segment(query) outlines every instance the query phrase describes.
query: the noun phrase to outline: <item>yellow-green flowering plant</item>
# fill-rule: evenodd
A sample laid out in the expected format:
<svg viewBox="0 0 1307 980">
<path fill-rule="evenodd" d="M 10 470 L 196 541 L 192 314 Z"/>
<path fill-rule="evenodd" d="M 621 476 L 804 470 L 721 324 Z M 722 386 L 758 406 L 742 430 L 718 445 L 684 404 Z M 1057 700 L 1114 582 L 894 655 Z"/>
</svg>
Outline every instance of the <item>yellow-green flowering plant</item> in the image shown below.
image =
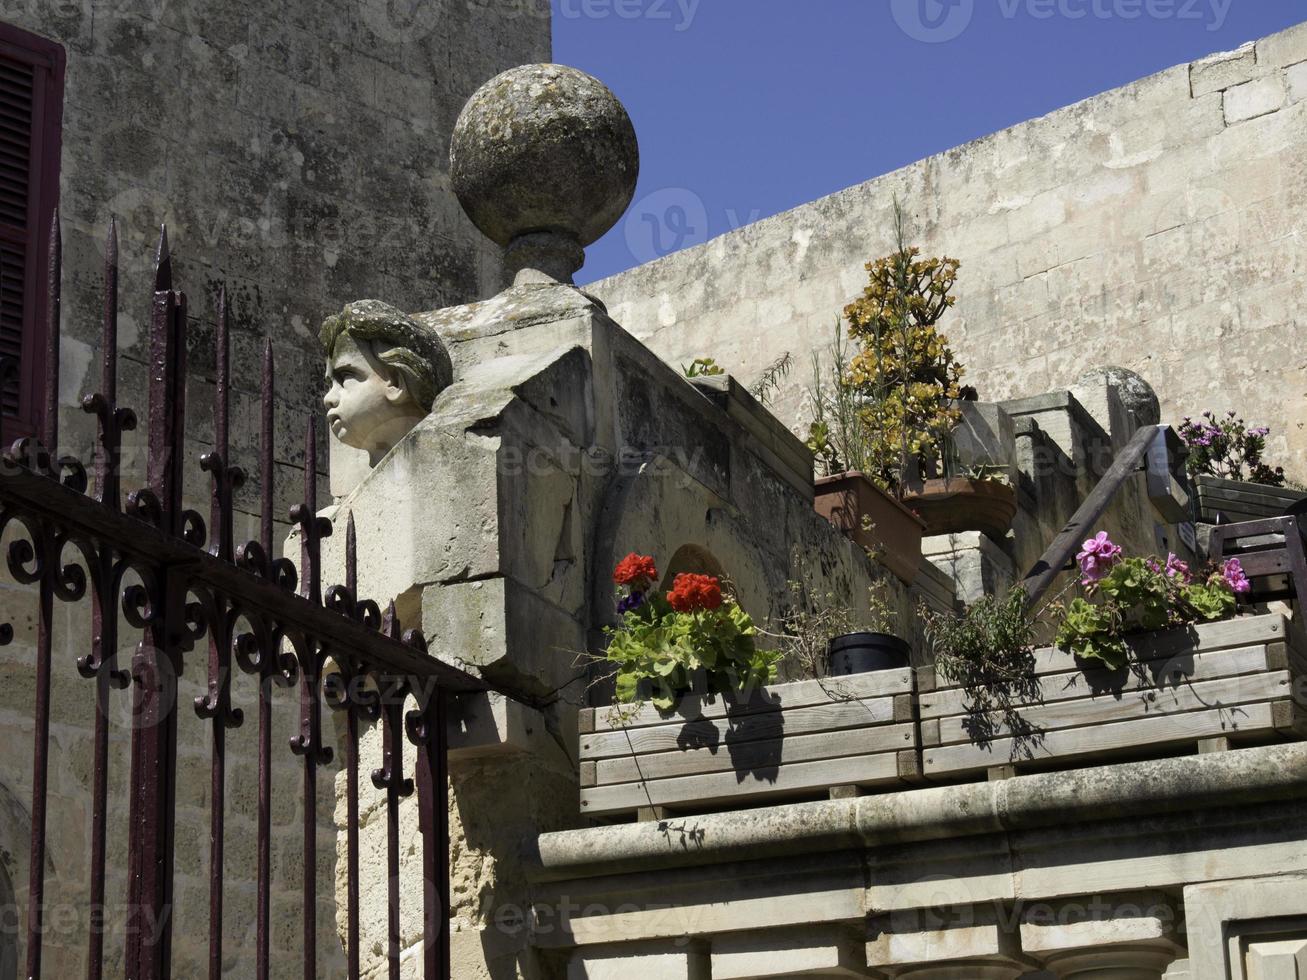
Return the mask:
<svg viewBox="0 0 1307 980">
<path fill-rule="evenodd" d="M 921 257 L 919 248 L 907 246 L 903 212 L 895 203 L 896 250 L 866 265 L 869 280 L 861 295 L 844 309 L 850 343 L 846 343 L 839 324 L 828 371 L 814 358 L 815 383 L 809 393 L 815 413 L 807 444 L 828 473 L 839 472 L 841 467 L 860 471 L 887 490 L 902 495 L 905 483 L 916 470 L 947 472 L 953 464 L 950 436 L 963 420 L 958 403 L 967 394 L 961 385 L 964 369 L 937 324 L 957 301 L 953 293 L 961 263 L 948 257 Z"/>
</svg>

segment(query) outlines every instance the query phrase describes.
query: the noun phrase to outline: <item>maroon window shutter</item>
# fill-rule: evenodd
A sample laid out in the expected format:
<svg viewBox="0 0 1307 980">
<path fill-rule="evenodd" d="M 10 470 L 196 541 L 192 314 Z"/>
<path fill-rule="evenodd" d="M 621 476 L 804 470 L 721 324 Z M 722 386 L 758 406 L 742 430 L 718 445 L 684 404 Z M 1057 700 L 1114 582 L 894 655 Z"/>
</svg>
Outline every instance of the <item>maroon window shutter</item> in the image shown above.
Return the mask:
<svg viewBox="0 0 1307 980">
<path fill-rule="evenodd" d="M 50 219 L 58 200 L 65 56 L 61 45 L 0 22 L 0 356 L 19 358 L 19 390 L 9 384 L 0 395 L 5 437 L 39 432 L 43 407 L 44 345 Z"/>
</svg>

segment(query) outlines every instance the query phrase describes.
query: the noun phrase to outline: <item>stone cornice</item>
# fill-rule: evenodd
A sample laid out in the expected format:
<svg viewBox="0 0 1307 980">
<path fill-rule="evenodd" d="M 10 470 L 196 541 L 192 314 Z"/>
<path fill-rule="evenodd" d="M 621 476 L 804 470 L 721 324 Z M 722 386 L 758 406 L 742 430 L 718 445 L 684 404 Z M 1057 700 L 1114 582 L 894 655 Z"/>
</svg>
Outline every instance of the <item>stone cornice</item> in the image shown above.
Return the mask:
<svg viewBox="0 0 1307 980">
<path fill-rule="evenodd" d="M 1229 752 L 1031 775 L 1000 781 L 924 789 L 857 799 L 779 806 L 725 814 L 671 818 L 661 821 L 546 834 L 537 838 L 530 859 L 532 880 L 544 882 L 863 848 L 1215 809 L 1307 797 L 1307 744 L 1285 744 Z"/>
</svg>

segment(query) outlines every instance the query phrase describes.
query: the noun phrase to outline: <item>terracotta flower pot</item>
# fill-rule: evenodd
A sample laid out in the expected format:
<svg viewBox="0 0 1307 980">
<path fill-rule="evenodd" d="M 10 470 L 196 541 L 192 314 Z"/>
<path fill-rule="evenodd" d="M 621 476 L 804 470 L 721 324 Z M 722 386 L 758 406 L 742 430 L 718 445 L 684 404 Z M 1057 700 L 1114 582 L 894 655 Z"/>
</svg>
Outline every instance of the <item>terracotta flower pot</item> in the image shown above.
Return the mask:
<svg viewBox="0 0 1307 980">
<path fill-rule="evenodd" d="M 881 563 L 907 584 L 911 584 L 917 576 L 922 557 L 921 544 L 926 525 L 906 507 L 859 472 L 854 471 L 816 480 L 815 508 L 817 512 L 863 547 L 879 550 Z M 868 521 L 872 526 L 870 532 L 863 528 Z"/>
<path fill-rule="evenodd" d="M 983 532 L 996 539 L 1002 539 L 1010 529 L 1017 511 L 1016 490 L 1009 485 L 994 481 L 980 481 L 961 478 L 927 480 L 921 491 L 905 496 L 904 503 L 920 516 L 927 526 L 926 534 L 931 536 L 974 531 Z"/>
</svg>

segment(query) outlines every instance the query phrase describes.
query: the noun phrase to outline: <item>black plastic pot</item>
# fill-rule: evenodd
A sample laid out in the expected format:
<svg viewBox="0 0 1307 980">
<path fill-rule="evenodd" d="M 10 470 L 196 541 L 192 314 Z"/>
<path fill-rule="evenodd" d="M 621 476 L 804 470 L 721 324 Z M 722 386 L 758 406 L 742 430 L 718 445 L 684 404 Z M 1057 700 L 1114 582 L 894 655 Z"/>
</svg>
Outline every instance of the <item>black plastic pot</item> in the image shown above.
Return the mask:
<svg viewBox="0 0 1307 980">
<path fill-rule="evenodd" d="M 885 670 L 900 669 L 910 666 L 910 649 L 907 643 L 897 636 L 881 633 L 855 633 L 834 638 L 829 645 L 829 668 L 831 676 L 844 676 Z"/>
</svg>

